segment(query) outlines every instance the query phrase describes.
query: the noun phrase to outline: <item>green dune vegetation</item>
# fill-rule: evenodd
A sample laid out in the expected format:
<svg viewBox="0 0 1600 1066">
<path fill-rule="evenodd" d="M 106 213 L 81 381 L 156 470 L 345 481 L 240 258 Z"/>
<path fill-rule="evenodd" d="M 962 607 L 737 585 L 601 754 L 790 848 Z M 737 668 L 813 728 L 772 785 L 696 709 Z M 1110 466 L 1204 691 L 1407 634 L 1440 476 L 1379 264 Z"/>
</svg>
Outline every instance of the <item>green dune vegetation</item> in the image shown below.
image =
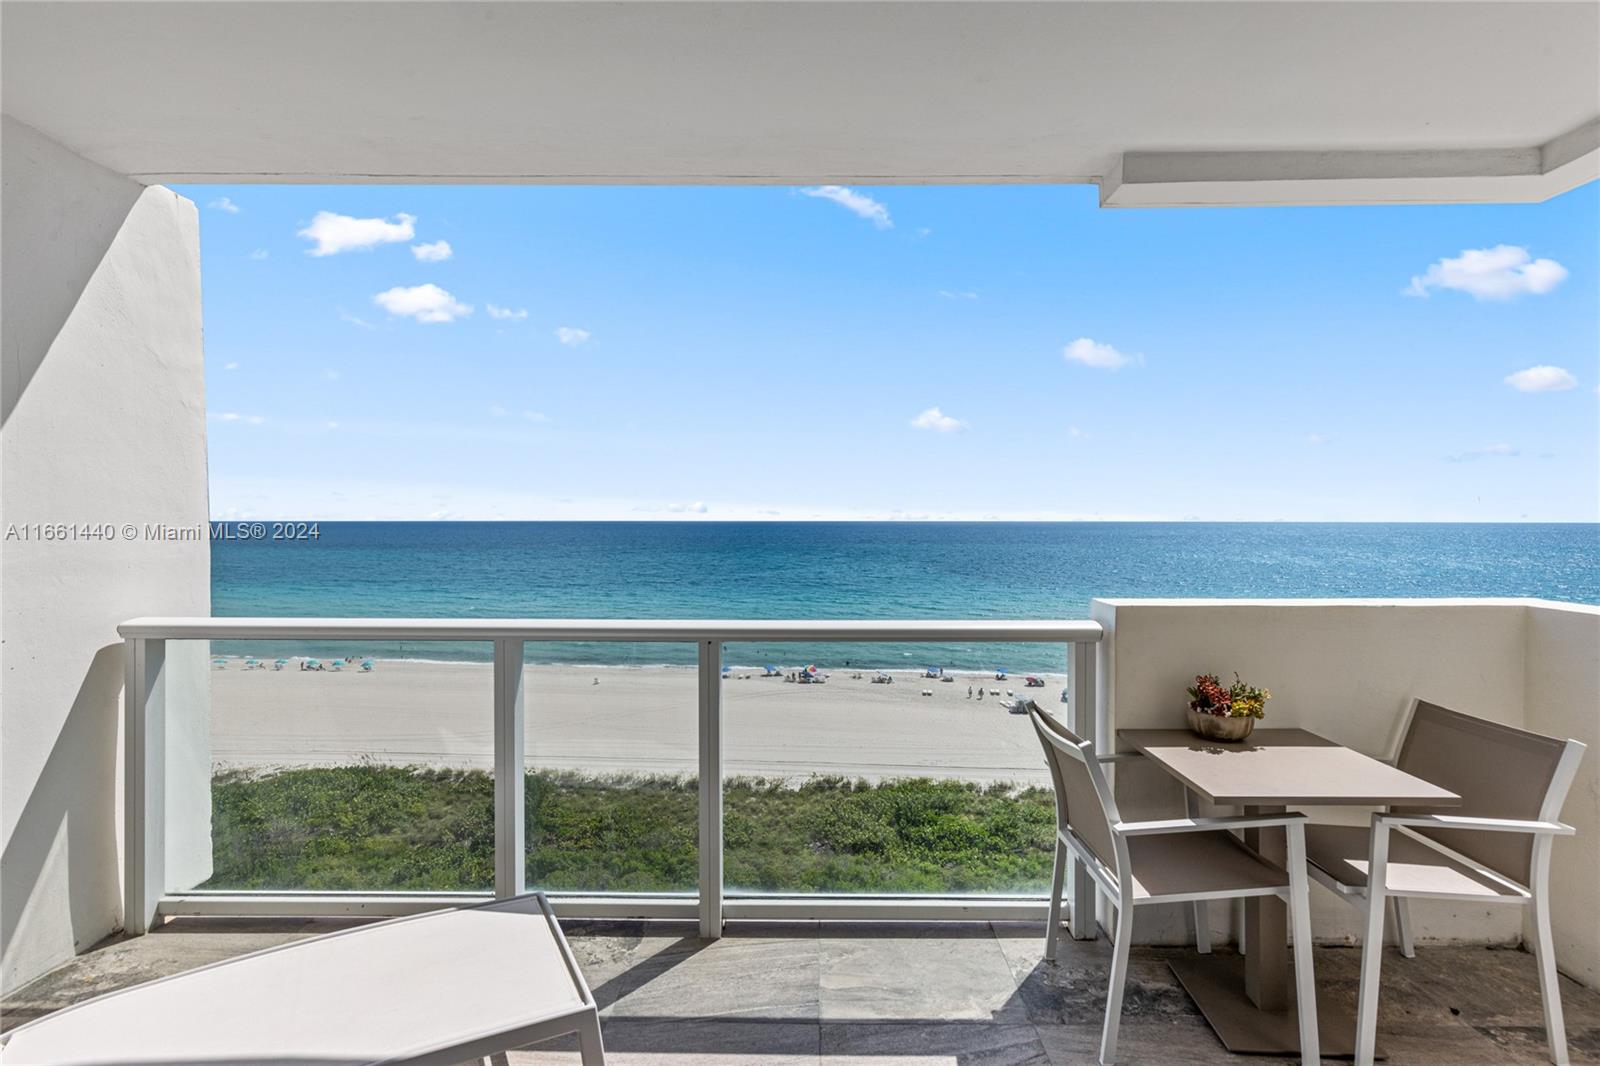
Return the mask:
<svg viewBox="0 0 1600 1066">
<path fill-rule="evenodd" d="M 918 778 L 875 783 L 818 777 L 798 785 L 736 777 L 725 784 L 725 868 L 729 887 L 759 891 L 1004 893 L 1040 891 L 1048 886 L 1054 833 L 1054 805 L 1048 790 Z M 483 891 L 493 884 L 493 783 L 490 773 L 361 765 L 218 775 L 213 782 L 214 874 L 203 888 L 251 889 Z M 528 884 L 539 889 L 596 891 L 694 891 L 696 879 L 697 792 L 694 778 L 530 772 L 526 775 Z"/>
</svg>

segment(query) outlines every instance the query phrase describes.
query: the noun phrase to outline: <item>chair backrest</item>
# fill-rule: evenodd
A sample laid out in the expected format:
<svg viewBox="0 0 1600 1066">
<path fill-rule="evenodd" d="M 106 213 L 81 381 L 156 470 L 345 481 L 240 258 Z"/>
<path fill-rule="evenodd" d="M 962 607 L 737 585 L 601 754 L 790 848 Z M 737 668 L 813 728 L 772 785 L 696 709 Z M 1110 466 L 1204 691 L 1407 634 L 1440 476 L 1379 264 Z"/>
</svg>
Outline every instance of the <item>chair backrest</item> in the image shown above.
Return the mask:
<svg viewBox="0 0 1600 1066">
<path fill-rule="evenodd" d="M 1078 737 L 1035 703 L 1029 701 L 1029 714 L 1044 750 L 1054 784 L 1059 829 L 1064 832 L 1069 830 L 1121 881 L 1122 876 L 1112 825 L 1118 818 L 1114 800 L 1096 761 L 1092 744 Z"/>
<path fill-rule="evenodd" d="M 1418 700 L 1394 765 L 1399 769 L 1461 795 L 1462 805 L 1446 808 L 1396 807 L 1396 813 L 1433 813 L 1526 820 L 1556 819 L 1584 746 L 1470 716 Z M 1415 831 L 1525 886 L 1531 875 L 1533 836 L 1516 833 L 1429 829 Z"/>
</svg>

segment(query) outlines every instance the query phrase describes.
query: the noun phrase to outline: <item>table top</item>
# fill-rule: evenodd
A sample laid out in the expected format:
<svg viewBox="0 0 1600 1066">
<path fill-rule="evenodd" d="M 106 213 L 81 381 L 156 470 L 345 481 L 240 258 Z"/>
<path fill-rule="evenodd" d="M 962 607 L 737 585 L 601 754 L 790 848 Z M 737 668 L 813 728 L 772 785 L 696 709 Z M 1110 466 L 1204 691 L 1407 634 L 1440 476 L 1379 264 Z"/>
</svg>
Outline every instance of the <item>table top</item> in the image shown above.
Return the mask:
<svg viewBox="0 0 1600 1066">
<path fill-rule="evenodd" d="M 1460 796 L 1303 729 L 1257 729 L 1244 741 L 1228 743 L 1204 739 L 1185 729 L 1119 729 L 1118 738 L 1211 802 L 1228 806 L 1346 805 L 1459 806 Z"/>
</svg>

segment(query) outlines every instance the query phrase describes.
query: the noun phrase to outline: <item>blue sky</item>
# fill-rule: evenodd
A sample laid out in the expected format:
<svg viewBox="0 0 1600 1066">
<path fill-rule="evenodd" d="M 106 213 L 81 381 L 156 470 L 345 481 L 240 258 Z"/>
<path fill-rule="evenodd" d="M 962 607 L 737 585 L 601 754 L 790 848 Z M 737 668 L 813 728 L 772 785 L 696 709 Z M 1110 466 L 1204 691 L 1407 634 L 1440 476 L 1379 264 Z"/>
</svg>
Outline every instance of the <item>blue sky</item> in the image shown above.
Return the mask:
<svg viewBox="0 0 1600 1066">
<path fill-rule="evenodd" d="M 1600 188 L 1593 183 L 1542 205 L 1100 210 L 1093 187 L 628 188 L 299 186 L 179 187 L 200 206 L 212 514 L 219 518 L 835 518 L 1593 521 L 1600 517 Z"/>
</svg>

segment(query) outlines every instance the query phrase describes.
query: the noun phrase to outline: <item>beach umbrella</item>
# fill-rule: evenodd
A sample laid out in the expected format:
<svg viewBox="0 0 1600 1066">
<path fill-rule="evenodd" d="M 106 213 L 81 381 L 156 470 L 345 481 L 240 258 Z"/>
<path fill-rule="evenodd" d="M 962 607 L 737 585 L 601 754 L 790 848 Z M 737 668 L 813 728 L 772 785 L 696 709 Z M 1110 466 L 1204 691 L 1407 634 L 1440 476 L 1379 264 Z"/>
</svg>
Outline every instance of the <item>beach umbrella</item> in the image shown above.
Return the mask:
<svg viewBox="0 0 1600 1066">
<path fill-rule="evenodd" d="M 275 665 L 287 665 L 289 660 L 284 658 L 279 658 L 273 661 Z"/>
<path fill-rule="evenodd" d="M 309 658 L 305 660 L 305 665 L 310 666 L 317 666 L 321 665 L 321 660 L 313 658 Z"/>
</svg>

